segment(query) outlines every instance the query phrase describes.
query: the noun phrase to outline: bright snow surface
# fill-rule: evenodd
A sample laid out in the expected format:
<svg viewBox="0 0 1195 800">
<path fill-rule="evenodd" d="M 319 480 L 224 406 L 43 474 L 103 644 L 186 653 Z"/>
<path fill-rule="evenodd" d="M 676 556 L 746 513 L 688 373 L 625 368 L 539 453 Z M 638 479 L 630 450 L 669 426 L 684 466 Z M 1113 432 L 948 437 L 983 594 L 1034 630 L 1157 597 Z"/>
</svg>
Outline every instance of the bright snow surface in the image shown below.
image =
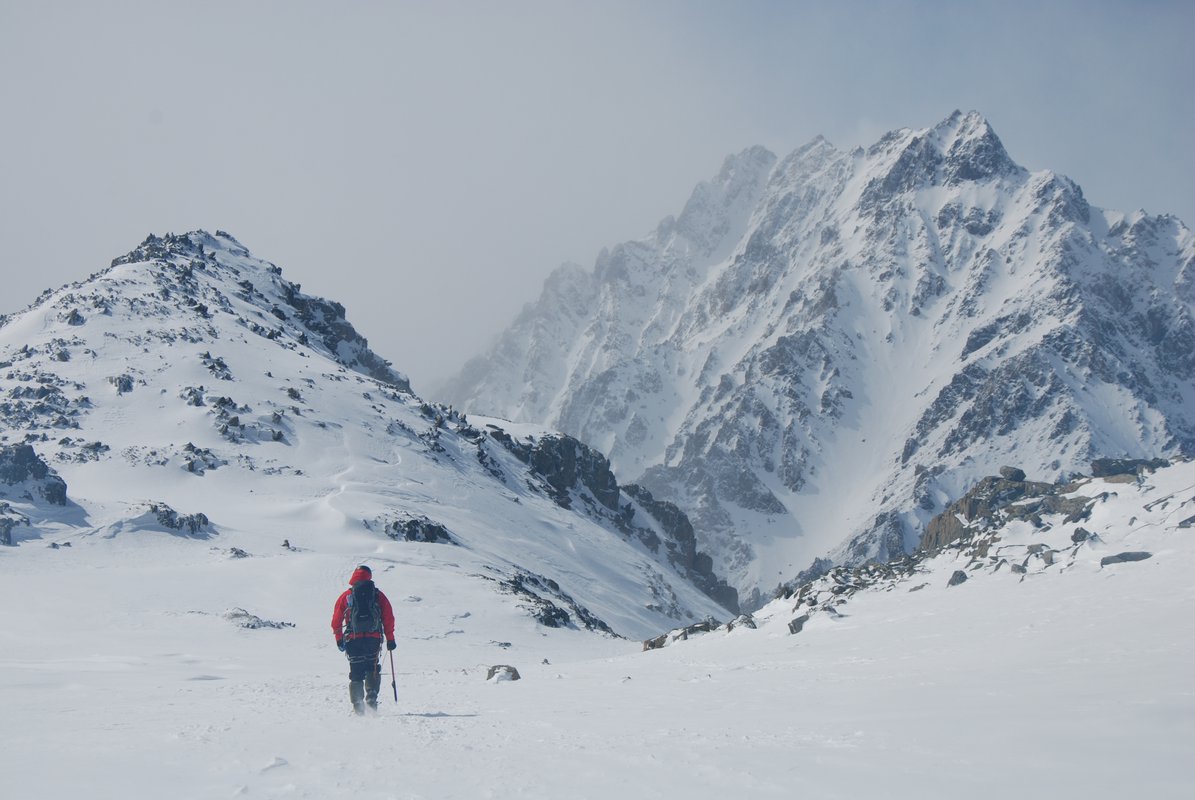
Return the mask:
<svg viewBox="0 0 1195 800">
<path fill-rule="evenodd" d="M 645 653 L 637 642 L 540 626 L 469 573 L 470 550 L 384 540 L 357 530 L 309 542 L 283 519 L 252 533 L 224 532 L 203 541 L 144 530 L 111 538 L 73 536 L 70 548 L 50 549 L 51 536 L 0 550 L 0 595 L 7 610 L 0 634 L 0 770 L 4 797 L 81 798 L 358 797 L 362 798 L 1097 797 L 1191 797 L 1195 748 L 1195 623 L 1195 529 L 1178 526 L 1195 514 L 1195 464 L 1183 463 L 1127 484 L 1093 482 L 1083 494 L 1106 494 L 1083 525 L 1101 540 L 1078 548 L 1074 557 L 1026 574 L 976 572 L 960 587 L 945 584 L 966 563 L 950 551 L 889 592 L 860 592 L 843 609 L 844 616 L 815 615 L 800 634 L 788 634 L 791 601 L 773 603 L 757 615 L 760 628 L 718 632 Z M 332 605 L 356 563 L 371 564 L 377 584 L 392 599 L 398 619 L 397 704 L 385 661 L 382 702 L 377 718 L 354 718 L 348 707 L 346 666 L 328 627 Z M 245 630 L 221 616 L 236 607 L 294 628 Z M 486 682 L 486 667 L 513 664 L 523 676 L 518 682 Z M 1124 551 L 1150 551 L 1148 560 L 1100 567 L 1100 558 Z M 1034 531 L 1008 529 L 1008 542 L 1033 541 Z M 242 546 L 252 557 L 230 559 L 228 547 Z M 279 546 L 287 531 L 295 552 Z"/>
</svg>

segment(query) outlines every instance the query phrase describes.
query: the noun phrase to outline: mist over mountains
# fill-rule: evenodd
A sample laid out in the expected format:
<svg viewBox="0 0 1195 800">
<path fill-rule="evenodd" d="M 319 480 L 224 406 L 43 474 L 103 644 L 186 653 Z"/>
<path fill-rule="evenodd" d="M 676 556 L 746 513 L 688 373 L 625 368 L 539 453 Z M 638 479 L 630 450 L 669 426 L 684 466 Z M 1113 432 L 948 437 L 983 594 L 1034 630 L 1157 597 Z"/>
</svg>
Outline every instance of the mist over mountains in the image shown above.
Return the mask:
<svg viewBox="0 0 1195 800">
<path fill-rule="evenodd" d="M 817 575 L 830 565 L 890 560 L 915 549 L 927 522 L 978 479 L 1010 464 L 1043 481 L 1086 472 L 1095 457 L 1148 457 L 1195 454 L 1195 237 L 1177 218 L 1092 208 L 1075 181 L 1048 171 L 1029 172 L 1015 162 L 981 114 L 956 112 L 930 129 L 893 131 L 868 148 L 842 152 L 820 137 L 782 159 L 757 146 L 728 158 L 716 177 L 699 185 L 678 217 L 665 219 L 650 236 L 602 251 L 592 270 L 565 264 L 486 354 L 470 362 L 435 394 L 462 408 L 555 427 L 608 454 L 614 469 L 685 510 L 718 571 L 754 606 L 780 582 Z"/>
<path fill-rule="evenodd" d="M 578 599 L 546 568 L 556 557 L 525 565 L 501 547 L 495 562 L 502 575 L 533 574 L 543 603 L 575 610 L 557 619 L 636 631 L 759 605 L 777 588 L 814 578 L 832 566 L 890 561 L 918 548 L 927 523 L 981 478 L 1013 464 L 1038 481 L 1086 473 L 1093 458 L 1191 455 L 1195 447 L 1195 240 L 1176 218 L 1093 209 L 1073 180 L 1019 167 L 981 114 L 957 112 L 930 129 L 894 131 L 870 147 L 844 153 L 820 137 L 782 159 L 757 146 L 733 156 L 647 238 L 603 250 L 592 270 L 565 264 L 493 347 L 432 395 L 452 406 L 430 404 L 348 324 L 343 305 L 309 295 L 226 233 L 154 237 L 83 282 L 44 294 L 25 311 L 0 320 L 4 444 L 28 446 L 80 499 L 73 516 L 10 505 L 10 539 L 36 519 L 89 532 L 123 530 L 155 507 L 209 512 L 258 479 L 295 503 L 312 503 L 335 529 L 476 547 L 492 528 L 517 538 L 534 526 L 600 528 L 579 572 L 599 596 Z M 625 554 L 638 610 L 621 609 L 625 595 L 587 574 L 604 556 L 607 534 Z M 461 479 L 478 492 L 462 500 L 446 499 Z M 494 497 L 525 507 L 494 518 Z M 238 505 L 236 514 L 267 515 L 279 510 Z M 527 491 L 548 508 L 525 515 Z"/>
<path fill-rule="evenodd" d="M 1189 796 L 1191 617 L 1195 604 L 1195 490 L 1191 232 L 1176 219 L 1093 209 L 1070 179 L 1019 168 L 979 114 L 956 114 L 929 130 L 893 132 L 869 149 L 842 153 L 820 138 L 782 160 L 759 147 L 737 154 L 649 237 L 604 251 L 593 269 L 563 266 L 490 353 L 426 399 L 356 331 L 341 303 L 311 295 L 225 232 L 152 236 L 105 268 L 0 319 L 0 588 L 10 612 L 0 634 L 1 775 L 16 797 L 146 796 L 409 797 L 657 797 L 936 796 L 946 785 L 973 798 L 1006 797 L 1012 785 L 1056 797 Z M 353 715 L 328 615 L 352 570 L 366 562 L 395 609 L 397 642 L 375 718 Z"/>
</svg>

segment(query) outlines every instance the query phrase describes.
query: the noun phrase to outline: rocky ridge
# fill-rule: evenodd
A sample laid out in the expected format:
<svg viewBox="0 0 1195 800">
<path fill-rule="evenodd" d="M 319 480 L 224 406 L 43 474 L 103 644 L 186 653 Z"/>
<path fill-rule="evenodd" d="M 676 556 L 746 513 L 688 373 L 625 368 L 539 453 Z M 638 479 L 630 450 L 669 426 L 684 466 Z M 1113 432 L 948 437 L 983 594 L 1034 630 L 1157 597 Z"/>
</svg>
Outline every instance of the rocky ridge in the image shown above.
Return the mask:
<svg viewBox="0 0 1195 800">
<path fill-rule="evenodd" d="M 1031 172 L 1016 164 L 982 115 L 955 113 L 931 129 L 894 131 L 870 147 L 842 152 L 820 138 L 779 160 L 757 148 L 728 159 L 717 178 L 698 187 L 679 220 L 666 220 L 648 237 L 603 251 L 591 271 L 562 267 L 486 356 L 470 363 L 438 393 L 463 408 L 553 426 L 608 454 L 615 470 L 684 510 L 718 571 L 751 607 L 764 601 L 771 589 L 825 559 L 846 566 L 895 559 L 915 551 L 927 523 L 977 480 L 1015 458 L 1034 474 L 1061 480 L 1100 457 L 1195 455 L 1195 236 L 1175 217 L 1093 209 L 1075 182 L 1049 171 Z"/>
<path fill-rule="evenodd" d="M 1008 574 L 1022 581 L 1060 574 L 1077 567 L 1101 568 L 1152 559 L 1150 551 L 1124 550 L 1124 525 L 1138 524 L 1138 515 L 1106 527 L 1090 522 L 1094 510 L 1116 497 L 1118 485 L 1142 494 L 1139 513 L 1145 527 L 1160 527 L 1150 516 L 1164 517 L 1161 527 L 1172 535 L 1195 526 L 1195 485 L 1186 482 L 1182 490 L 1149 497 L 1151 478 L 1160 468 L 1180 473 L 1183 481 L 1195 480 L 1195 462 L 1185 461 L 1105 459 L 1091 465 L 1096 477 L 1080 477 L 1064 483 L 1028 482 L 1022 469 L 1005 467 L 1000 476 L 988 476 L 930 522 L 918 551 L 898 559 L 851 567 L 822 564 L 820 570 L 777 588 L 772 602 L 759 613 L 762 618 L 787 620 L 789 634 L 799 634 L 812 619 L 845 620 L 853 598 L 877 592 L 923 591 L 935 577 L 950 574 L 943 587 L 955 588 L 974 578 Z M 708 619 L 644 641 L 644 650 L 657 649 L 702 635 L 757 627 L 756 620 L 748 614 L 725 624 Z"/>
<path fill-rule="evenodd" d="M 308 295 L 226 233 L 197 233 L 151 238 L 89 279 L 45 294 L 26 310 L 0 322 L 0 510 L 5 543 L 165 533 L 194 539 L 222 537 L 225 530 L 269 526 L 268 509 L 253 499 L 264 493 L 282 507 L 320 497 L 315 517 L 303 514 L 303 528 L 357 532 L 414 547 L 456 546 L 485 567 L 483 576 L 517 595 L 537 620 L 622 634 L 651 619 L 694 619 L 734 603 L 734 594 L 716 579 L 699 553 L 684 515 L 642 492 L 621 489 L 605 458 L 567 435 L 492 419 L 477 425 L 448 406 L 428 403 L 415 396 L 406 378 L 368 348 L 337 303 Z M 604 586 L 587 577 L 590 569 L 619 564 L 620 578 Z"/>
</svg>

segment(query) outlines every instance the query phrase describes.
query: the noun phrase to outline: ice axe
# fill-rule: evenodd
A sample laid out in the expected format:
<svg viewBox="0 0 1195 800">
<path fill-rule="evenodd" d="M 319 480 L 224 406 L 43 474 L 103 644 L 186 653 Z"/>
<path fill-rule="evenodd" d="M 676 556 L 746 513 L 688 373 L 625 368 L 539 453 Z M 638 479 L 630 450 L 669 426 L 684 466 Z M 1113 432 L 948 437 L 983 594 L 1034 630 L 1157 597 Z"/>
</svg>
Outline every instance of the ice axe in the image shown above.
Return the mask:
<svg viewBox="0 0 1195 800">
<path fill-rule="evenodd" d="M 389 651 L 392 675 L 392 688 L 394 693 L 394 697 L 396 704 L 398 701 L 397 691 L 393 655 L 393 651 Z"/>
</svg>

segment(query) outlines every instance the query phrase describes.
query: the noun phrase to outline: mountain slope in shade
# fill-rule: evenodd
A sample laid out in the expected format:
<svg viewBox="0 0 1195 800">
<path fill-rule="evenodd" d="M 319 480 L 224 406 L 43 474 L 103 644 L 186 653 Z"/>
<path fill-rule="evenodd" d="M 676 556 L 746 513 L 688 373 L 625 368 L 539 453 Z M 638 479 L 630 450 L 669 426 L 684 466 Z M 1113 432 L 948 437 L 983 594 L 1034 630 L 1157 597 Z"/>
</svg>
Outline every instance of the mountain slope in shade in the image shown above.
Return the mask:
<svg viewBox="0 0 1195 800">
<path fill-rule="evenodd" d="M 305 295 L 273 265 L 255 258 L 228 234 L 154 237 L 92 278 L 47 294 L 0 326 L 0 525 L 9 543 L 65 542 L 166 533 L 199 540 L 232 554 L 280 550 L 285 539 L 291 546 L 363 560 L 387 546 L 444 573 L 446 592 L 455 581 L 483 581 L 499 601 L 524 610 L 544 625 L 582 628 L 636 637 L 668 620 L 725 617 L 736 598 L 712 574 L 682 514 L 639 487 L 620 487 L 604 457 L 574 440 L 540 427 L 469 418 L 415 397 L 406 379 L 368 348 L 337 303 Z"/>
<path fill-rule="evenodd" d="M 869 148 L 842 152 L 820 137 L 779 161 L 758 147 L 730 158 L 716 178 L 699 186 L 680 217 L 664 221 L 649 237 L 602 252 L 592 271 L 561 267 L 486 356 L 472 361 L 436 394 L 462 407 L 553 426 L 608 453 L 615 469 L 686 510 L 721 573 L 753 603 L 824 556 L 839 564 L 886 560 L 915 549 L 925 523 L 978 478 L 1014 463 L 1039 480 L 1085 471 L 1094 457 L 1192 455 L 1195 441 L 1195 236 L 1175 217 L 1093 209 L 1074 182 L 1048 171 L 1030 172 L 1014 162 L 982 115 L 956 112 L 931 129 L 893 131 Z"/>
</svg>

